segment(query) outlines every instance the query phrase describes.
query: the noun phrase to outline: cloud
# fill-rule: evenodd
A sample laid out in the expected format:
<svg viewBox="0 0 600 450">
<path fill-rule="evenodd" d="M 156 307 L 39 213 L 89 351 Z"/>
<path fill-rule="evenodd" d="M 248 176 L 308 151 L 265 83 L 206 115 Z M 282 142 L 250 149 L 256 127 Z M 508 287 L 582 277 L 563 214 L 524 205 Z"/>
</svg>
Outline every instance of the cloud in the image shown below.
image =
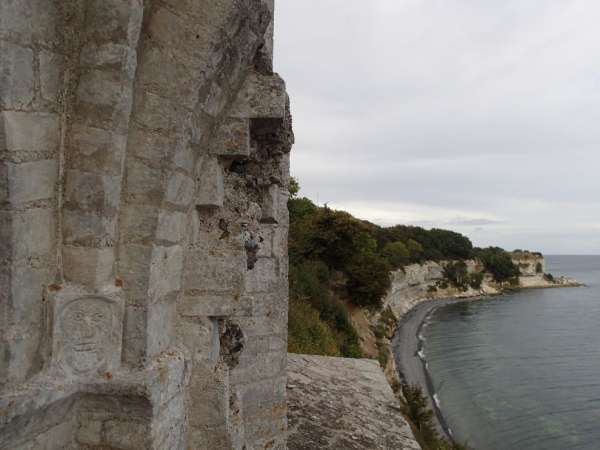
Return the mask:
<svg viewBox="0 0 600 450">
<path fill-rule="evenodd" d="M 600 224 L 600 151 L 600 60 L 591 56 L 597 54 L 600 30 L 596 25 L 600 3 L 584 0 L 559 2 L 510 0 L 499 2 L 475 2 L 467 0 L 380 0 L 367 4 L 357 0 L 306 0 L 277 2 L 275 66 L 288 83 L 297 142 L 292 154 L 292 173 L 300 179 L 303 194 L 321 202 L 342 206 L 369 220 L 383 224 L 412 223 L 455 229 L 470 236 L 477 244 L 532 248 L 547 252 L 600 253 L 600 245 L 591 226 L 581 228 L 581 224 Z"/>
</svg>

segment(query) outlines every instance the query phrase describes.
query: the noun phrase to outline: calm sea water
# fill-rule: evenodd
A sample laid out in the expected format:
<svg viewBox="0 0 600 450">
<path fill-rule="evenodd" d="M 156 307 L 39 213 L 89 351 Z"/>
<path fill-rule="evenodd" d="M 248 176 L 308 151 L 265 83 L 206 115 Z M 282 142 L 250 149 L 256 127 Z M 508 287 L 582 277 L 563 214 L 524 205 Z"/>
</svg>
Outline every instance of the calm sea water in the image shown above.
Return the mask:
<svg viewBox="0 0 600 450">
<path fill-rule="evenodd" d="M 548 272 L 572 276 L 589 287 L 522 291 L 476 302 L 455 304 L 437 310 L 423 332 L 425 339 L 424 347 L 429 369 L 441 408 L 455 437 L 479 450 L 510 449 L 546 449 L 551 450 L 600 449 L 600 256 L 548 256 L 547 260 Z"/>
</svg>

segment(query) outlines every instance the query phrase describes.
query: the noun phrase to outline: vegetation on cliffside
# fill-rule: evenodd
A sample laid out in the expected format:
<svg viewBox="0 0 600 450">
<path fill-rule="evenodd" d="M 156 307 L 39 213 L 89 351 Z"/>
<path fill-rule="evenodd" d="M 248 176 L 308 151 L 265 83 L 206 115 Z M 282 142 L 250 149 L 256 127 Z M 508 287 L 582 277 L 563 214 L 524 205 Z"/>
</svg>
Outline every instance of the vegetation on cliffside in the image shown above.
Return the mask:
<svg viewBox="0 0 600 450">
<path fill-rule="evenodd" d="M 487 269 L 499 281 L 506 281 L 518 273 L 507 252 L 498 248 L 476 249 L 467 237 L 452 231 L 401 225 L 382 227 L 354 217 L 349 213 L 315 205 L 309 198 L 298 197 L 299 185 L 292 180 L 291 196 L 288 205 L 290 215 L 289 250 L 290 270 L 289 352 L 354 357 L 361 357 L 360 339 L 349 318 L 348 304 L 369 309 L 379 309 L 383 298 L 390 286 L 390 272 L 412 263 L 421 263 L 429 260 L 440 261 L 444 260 L 457 261 L 448 266 L 446 276 L 451 284 L 477 287 L 482 283 L 481 275 L 467 275 L 464 260 L 479 257 Z"/>
</svg>

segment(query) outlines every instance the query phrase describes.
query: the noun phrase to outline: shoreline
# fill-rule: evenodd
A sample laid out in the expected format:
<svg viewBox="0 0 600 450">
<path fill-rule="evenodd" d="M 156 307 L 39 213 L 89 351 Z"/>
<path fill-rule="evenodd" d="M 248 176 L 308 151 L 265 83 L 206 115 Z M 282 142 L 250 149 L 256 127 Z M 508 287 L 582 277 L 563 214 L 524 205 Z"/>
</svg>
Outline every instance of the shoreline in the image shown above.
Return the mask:
<svg viewBox="0 0 600 450">
<path fill-rule="evenodd" d="M 567 284 L 557 284 L 549 286 L 534 286 L 520 287 L 513 289 L 505 289 L 497 294 L 483 294 L 464 296 L 458 295 L 434 299 L 424 298 L 417 303 L 398 320 L 394 334 L 390 342 L 390 348 L 395 365 L 397 375 L 402 383 L 420 386 L 428 403 L 428 407 L 434 412 L 434 425 L 441 436 L 451 440 L 455 439 L 451 429 L 447 423 L 438 401 L 432 379 L 427 366 L 426 356 L 423 351 L 422 329 L 427 325 L 427 321 L 436 310 L 445 306 L 458 303 L 483 300 L 512 292 L 517 292 L 521 290 L 554 288 L 585 287 L 583 283 L 574 282 Z"/>
<path fill-rule="evenodd" d="M 423 329 L 428 319 L 438 308 L 452 304 L 464 302 L 481 300 L 490 296 L 480 296 L 470 297 L 452 297 L 437 299 L 426 299 L 416 305 L 403 316 L 398 323 L 393 337 L 391 341 L 391 348 L 398 375 L 402 383 L 420 386 L 429 403 L 429 407 L 434 413 L 436 430 L 444 437 L 453 439 L 452 432 L 445 419 L 443 413 L 434 397 L 435 393 L 432 379 L 428 371 L 425 357 L 422 357 L 423 341 L 420 336 Z"/>
</svg>

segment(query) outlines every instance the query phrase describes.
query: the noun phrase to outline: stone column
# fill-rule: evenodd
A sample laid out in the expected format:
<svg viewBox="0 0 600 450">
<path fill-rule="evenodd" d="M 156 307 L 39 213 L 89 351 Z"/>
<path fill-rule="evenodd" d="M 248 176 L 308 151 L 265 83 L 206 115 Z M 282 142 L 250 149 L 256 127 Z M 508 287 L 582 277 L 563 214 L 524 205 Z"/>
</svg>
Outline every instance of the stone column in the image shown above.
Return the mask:
<svg viewBox="0 0 600 450">
<path fill-rule="evenodd" d="M 62 96 L 64 88 L 62 62 L 65 57 L 65 45 L 58 32 L 61 22 L 61 12 L 54 1 L 0 1 L 0 337 L 0 386 L 22 382 L 40 370 L 43 362 L 41 355 L 43 302 L 42 297 L 44 286 L 52 283 L 57 271 L 56 247 L 57 213 L 57 185 L 59 170 L 59 151 L 61 143 L 61 123 L 64 118 Z"/>
</svg>

